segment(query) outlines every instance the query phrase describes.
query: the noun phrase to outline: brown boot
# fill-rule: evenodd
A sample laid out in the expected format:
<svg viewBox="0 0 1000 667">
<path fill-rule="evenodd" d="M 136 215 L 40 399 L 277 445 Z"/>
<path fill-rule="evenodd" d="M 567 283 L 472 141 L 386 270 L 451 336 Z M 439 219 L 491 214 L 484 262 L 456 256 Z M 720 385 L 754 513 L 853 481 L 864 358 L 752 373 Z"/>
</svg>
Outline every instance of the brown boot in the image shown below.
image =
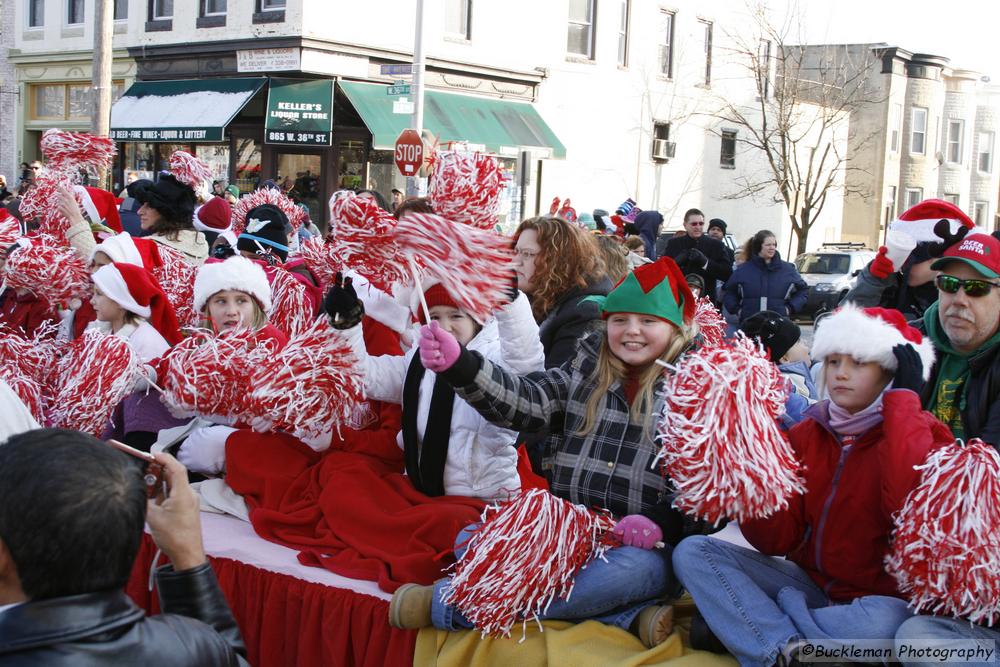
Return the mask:
<svg viewBox="0 0 1000 667">
<path fill-rule="evenodd" d="M 393 627 L 399 629 L 418 629 L 432 625 L 431 614 L 431 607 L 434 588 L 411 583 L 402 585 L 394 593 L 389 606 L 389 624 Z"/>
<path fill-rule="evenodd" d="M 638 636 L 646 648 L 652 648 L 664 642 L 673 633 L 673 617 L 674 611 L 672 605 L 651 605 L 641 611 L 636 620 L 636 627 Z"/>
</svg>

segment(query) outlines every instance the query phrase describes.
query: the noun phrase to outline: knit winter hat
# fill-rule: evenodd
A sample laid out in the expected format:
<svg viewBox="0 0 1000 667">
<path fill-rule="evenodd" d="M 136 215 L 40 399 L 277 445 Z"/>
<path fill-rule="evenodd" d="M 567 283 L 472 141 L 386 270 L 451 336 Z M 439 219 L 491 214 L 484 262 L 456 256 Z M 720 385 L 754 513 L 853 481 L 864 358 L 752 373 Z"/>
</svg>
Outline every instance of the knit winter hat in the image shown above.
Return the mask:
<svg viewBox="0 0 1000 667">
<path fill-rule="evenodd" d="M 193 307 L 196 312 L 202 312 L 211 297 L 221 291 L 230 290 L 244 292 L 255 298 L 265 313 L 271 309 L 271 288 L 263 268 L 255 262 L 245 257 L 237 255 L 222 261 L 206 261 L 198 271 L 194 286 L 194 300 Z"/>
<path fill-rule="evenodd" d="M 923 365 L 923 378 L 928 380 L 936 354 L 931 341 L 908 323 L 898 310 L 879 308 L 861 309 L 849 303 L 837 309 L 818 326 L 814 338 L 811 355 L 814 360 L 819 361 L 831 354 L 839 353 L 849 355 L 860 362 L 874 362 L 894 373 L 897 367 L 897 361 L 892 350 L 895 345 L 911 345 L 918 353 Z"/>
<path fill-rule="evenodd" d="M 239 199 L 241 195 L 239 188 L 235 185 L 230 185 L 225 188 L 225 192 L 230 194 L 237 199 Z"/>
<path fill-rule="evenodd" d="M 92 280 L 104 295 L 127 311 L 144 318 L 173 346 L 181 340 L 179 324 L 174 310 L 155 277 L 141 266 L 127 263 L 113 263 L 100 267 L 92 276 Z"/>
<path fill-rule="evenodd" d="M 136 200 L 149 206 L 156 210 L 168 220 L 189 223 L 193 218 L 196 201 L 195 192 L 193 188 L 177 179 L 173 174 L 161 173 L 158 180 L 154 183 L 140 187 L 136 187 L 131 191 Z M 131 185 L 136 186 L 137 182 Z"/>
<path fill-rule="evenodd" d="M 108 256 L 113 263 L 126 263 L 144 267 L 148 272 L 163 265 L 158 249 L 157 243 L 148 239 L 132 237 L 127 231 L 108 238 L 93 248 L 88 259 L 92 262 L 97 252 L 101 252 Z"/>
<path fill-rule="evenodd" d="M 272 253 L 284 262 L 287 258 L 290 249 L 286 229 L 289 225 L 288 216 L 279 208 L 271 204 L 263 204 L 252 209 L 247 213 L 245 231 L 238 236 L 237 248 L 261 254 Z"/>
<path fill-rule="evenodd" d="M 696 307 L 695 301 L 683 274 L 672 258 L 664 257 L 656 261 L 639 267 L 622 279 L 606 297 L 587 297 L 592 300 L 601 304 L 602 318 L 606 319 L 611 313 L 633 313 L 651 315 L 669 322 L 679 327 L 689 325 L 693 319 Z"/>
<path fill-rule="evenodd" d="M 740 329 L 749 337 L 758 339 L 770 355 L 771 360 L 776 363 L 799 341 L 801 334 L 799 327 L 790 319 L 775 312 L 765 310 L 754 314 L 744 320 L 740 325 Z"/>
<path fill-rule="evenodd" d="M 442 284 L 436 283 L 424 291 L 424 297 L 428 309 L 438 306 L 446 306 L 458 309 L 459 307 L 455 301 Z M 421 324 L 427 324 L 422 307 L 417 310 L 418 318 Z"/>
<path fill-rule="evenodd" d="M 723 220 L 718 218 L 710 219 L 707 229 L 708 232 L 713 228 L 718 228 L 722 230 L 724 235 L 727 231 L 727 223 Z"/>
<path fill-rule="evenodd" d="M 213 197 L 197 210 L 193 223 L 194 228 L 199 231 L 220 233 L 230 227 L 231 207 L 229 203 L 222 197 Z"/>
</svg>

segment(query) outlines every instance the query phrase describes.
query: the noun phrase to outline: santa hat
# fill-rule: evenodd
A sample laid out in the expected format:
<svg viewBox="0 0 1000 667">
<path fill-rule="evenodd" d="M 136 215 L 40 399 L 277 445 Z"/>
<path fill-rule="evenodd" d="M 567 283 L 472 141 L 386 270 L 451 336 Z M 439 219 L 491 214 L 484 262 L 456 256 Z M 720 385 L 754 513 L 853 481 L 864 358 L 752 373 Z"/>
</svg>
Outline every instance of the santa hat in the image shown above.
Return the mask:
<svg viewBox="0 0 1000 667">
<path fill-rule="evenodd" d="M 245 257 L 237 255 L 220 262 L 206 262 L 198 271 L 194 286 L 194 311 L 199 312 L 203 311 L 209 299 L 219 292 L 229 290 L 244 292 L 254 297 L 264 312 L 271 311 L 271 288 L 267 277 L 262 267 L 258 264 Z"/>
<path fill-rule="evenodd" d="M 846 354 L 861 362 L 874 362 L 894 373 L 898 364 L 892 349 L 897 345 L 910 345 L 917 351 L 922 362 L 923 379 L 928 379 L 935 359 L 934 349 L 931 341 L 908 323 L 899 311 L 881 308 L 861 308 L 848 304 L 841 307 L 825 318 L 815 332 L 811 354 L 814 360 L 821 360 L 831 354 Z"/>
<path fill-rule="evenodd" d="M 108 256 L 113 263 L 125 263 L 143 267 L 149 271 L 162 266 L 163 262 L 159 254 L 157 243 L 148 239 L 132 237 L 127 231 L 108 238 L 94 247 L 90 254 L 90 261 L 92 262 L 96 253 L 101 252 Z"/>
<path fill-rule="evenodd" d="M 588 297 L 587 300 L 592 300 L 601 304 L 602 316 L 605 320 L 612 313 L 632 313 L 649 315 L 662 319 L 679 327 L 688 326 L 692 322 L 696 308 L 696 302 L 685 279 L 683 274 L 672 258 L 664 257 L 654 262 L 640 266 L 623 278 L 606 297 Z"/>
<path fill-rule="evenodd" d="M 223 197 L 213 197 L 198 209 L 193 220 L 193 226 L 197 231 L 220 233 L 230 228 L 231 206 Z"/>
<path fill-rule="evenodd" d="M 112 193 L 93 187 L 76 185 L 74 189 L 79 198 L 81 203 L 91 222 L 104 224 L 117 233 L 123 232 L 119 214 L 119 201 Z"/>
<path fill-rule="evenodd" d="M 113 263 L 100 267 L 92 276 L 92 280 L 104 295 L 126 310 L 148 320 L 172 346 L 181 340 L 179 324 L 174 310 L 155 277 L 148 271 L 140 266 L 128 263 Z"/>
<path fill-rule="evenodd" d="M 934 228 L 940 220 L 949 220 L 952 234 L 961 227 L 967 228 L 970 232 L 975 229 L 975 224 L 969 217 L 954 204 L 940 199 L 927 199 L 906 210 L 898 219 L 890 223 L 889 234 L 902 232 L 913 238 L 917 243 L 924 242 L 937 242 L 941 240 L 935 232 Z"/>
</svg>

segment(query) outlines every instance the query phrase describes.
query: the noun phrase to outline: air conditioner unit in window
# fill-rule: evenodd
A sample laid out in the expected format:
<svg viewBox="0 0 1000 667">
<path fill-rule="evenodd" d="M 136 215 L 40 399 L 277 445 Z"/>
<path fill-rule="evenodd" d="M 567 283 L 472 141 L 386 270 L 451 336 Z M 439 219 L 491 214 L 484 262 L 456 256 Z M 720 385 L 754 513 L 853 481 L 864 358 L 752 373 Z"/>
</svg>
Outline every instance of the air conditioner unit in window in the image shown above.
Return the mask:
<svg viewBox="0 0 1000 667">
<path fill-rule="evenodd" d="M 652 149 L 652 159 L 660 161 L 665 161 L 675 157 L 675 152 L 676 146 L 675 142 L 659 139 L 654 139 Z"/>
</svg>

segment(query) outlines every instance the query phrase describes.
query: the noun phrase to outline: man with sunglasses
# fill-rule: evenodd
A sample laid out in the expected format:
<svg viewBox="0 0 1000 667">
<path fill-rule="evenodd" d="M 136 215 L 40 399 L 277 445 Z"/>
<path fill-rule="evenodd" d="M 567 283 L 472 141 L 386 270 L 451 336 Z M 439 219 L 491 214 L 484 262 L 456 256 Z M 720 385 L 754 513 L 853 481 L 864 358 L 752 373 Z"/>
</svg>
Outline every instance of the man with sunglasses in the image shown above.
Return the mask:
<svg viewBox="0 0 1000 667">
<path fill-rule="evenodd" d="M 950 428 L 958 439 L 980 438 L 996 447 L 1000 445 L 1000 241 L 990 235 L 972 234 L 949 248 L 930 268 L 939 272 L 935 280 L 940 299 L 923 313 L 924 326 L 937 351 L 937 361 L 922 396 L 924 406 Z"/>
</svg>

